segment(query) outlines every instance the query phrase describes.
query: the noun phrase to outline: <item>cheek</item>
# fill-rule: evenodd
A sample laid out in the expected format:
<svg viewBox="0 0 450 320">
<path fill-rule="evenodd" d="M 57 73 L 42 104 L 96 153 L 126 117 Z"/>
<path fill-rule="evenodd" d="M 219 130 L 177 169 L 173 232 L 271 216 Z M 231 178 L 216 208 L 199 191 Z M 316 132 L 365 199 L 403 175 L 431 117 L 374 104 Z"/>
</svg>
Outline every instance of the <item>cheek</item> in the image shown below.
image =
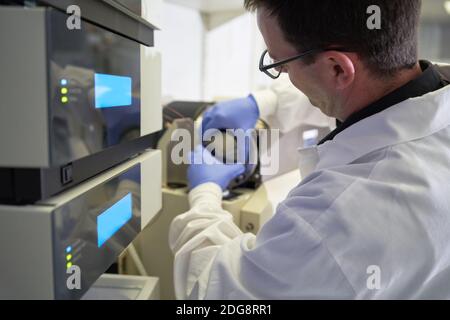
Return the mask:
<svg viewBox="0 0 450 320">
<path fill-rule="evenodd" d="M 307 96 L 312 105 L 319 108 L 326 103 L 324 103 L 325 95 L 321 91 L 320 87 L 314 82 L 317 80 L 313 77 L 309 77 L 304 73 L 297 72 L 293 70 L 289 70 L 289 77 L 292 84 L 306 96 Z"/>
<path fill-rule="evenodd" d="M 308 84 L 308 80 L 306 79 L 304 74 L 294 68 L 293 68 L 289 70 L 288 74 L 292 84 L 299 90 L 305 94 L 306 95 L 310 94 L 312 92 L 311 91 Z"/>
</svg>

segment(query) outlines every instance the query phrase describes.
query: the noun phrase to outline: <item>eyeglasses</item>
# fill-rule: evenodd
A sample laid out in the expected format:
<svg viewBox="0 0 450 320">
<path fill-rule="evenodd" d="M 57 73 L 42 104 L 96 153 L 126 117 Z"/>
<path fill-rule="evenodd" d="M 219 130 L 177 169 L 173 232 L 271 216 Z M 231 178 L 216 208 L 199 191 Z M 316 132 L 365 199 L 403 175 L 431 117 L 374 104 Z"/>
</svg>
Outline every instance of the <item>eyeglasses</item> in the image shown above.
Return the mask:
<svg viewBox="0 0 450 320">
<path fill-rule="evenodd" d="M 305 57 L 312 54 L 315 54 L 327 51 L 335 51 L 348 52 L 352 51 L 344 48 L 330 48 L 328 49 L 317 49 L 309 50 L 303 53 L 277 62 L 272 59 L 268 53 L 268 49 L 264 51 L 261 56 L 259 66 L 259 70 L 269 76 L 270 78 L 275 79 L 279 78 L 283 70 L 283 65 L 291 62 Z"/>
</svg>

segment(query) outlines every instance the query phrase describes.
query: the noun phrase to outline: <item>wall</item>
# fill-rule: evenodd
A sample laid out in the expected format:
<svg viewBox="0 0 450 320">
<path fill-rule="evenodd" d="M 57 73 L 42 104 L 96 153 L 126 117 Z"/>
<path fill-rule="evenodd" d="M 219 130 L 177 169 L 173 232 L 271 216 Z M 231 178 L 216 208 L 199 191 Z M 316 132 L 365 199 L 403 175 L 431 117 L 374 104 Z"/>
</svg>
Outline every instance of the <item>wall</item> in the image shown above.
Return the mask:
<svg viewBox="0 0 450 320">
<path fill-rule="evenodd" d="M 204 28 L 201 16 L 199 12 L 188 8 L 163 2 L 162 9 L 161 31 L 157 32 L 155 38 L 156 47 L 162 52 L 162 86 L 163 102 L 171 99 L 180 100 L 197 100 L 202 99 L 203 46 Z"/>
<path fill-rule="evenodd" d="M 251 14 L 244 14 L 225 23 L 211 30 L 206 34 L 205 43 L 205 55 L 204 91 L 206 99 L 218 99 L 239 97 L 247 95 L 253 90 L 260 86 L 267 84 L 267 80 L 263 74 L 258 70 L 259 59 L 264 47 L 262 39 L 256 25 L 255 17 Z"/>
<path fill-rule="evenodd" d="M 162 6 L 162 13 L 161 31 L 156 34 L 156 46 L 162 51 L 163 77 L 162 83 L 163 101 L 178 100 L 213 100 L 245 96 L 257 88 L 265 86 L 271 81 L 258 71 L 259 57 L 264 48 L 263 41 L 257 28 L 254 15 L 248 13 L 235 17 L 231 11 L 211 16 L 202 15 L 199 11 L 170 3 L 164 2 Z"/>
</svg>

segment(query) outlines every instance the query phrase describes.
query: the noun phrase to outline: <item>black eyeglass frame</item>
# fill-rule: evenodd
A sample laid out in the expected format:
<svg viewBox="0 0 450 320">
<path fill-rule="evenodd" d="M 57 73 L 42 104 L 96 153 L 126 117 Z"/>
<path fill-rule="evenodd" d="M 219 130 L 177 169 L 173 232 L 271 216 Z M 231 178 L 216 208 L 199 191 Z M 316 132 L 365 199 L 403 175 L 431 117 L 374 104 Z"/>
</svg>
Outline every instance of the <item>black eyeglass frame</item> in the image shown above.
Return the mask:
<svg viewBox="0 0 450 320">
<path fill-rule="evenodd" d="M 262 54 L 260 60 L 259 66 L 259 70 L 264 73 L 268 76 L 273 79 L 278 79 L 282 73 L 282 69 L 277 76 L 272 75 L 268 70 L 279 67 L 286 64 L 291 62 L 305 57 L 312 54 L 315 54 L 324 52 L 329 51 L 352 52 L 352 51 L 345 48 L 330 48 L 328 49 L 315 49 L 309 50 L 299 55 L 282 60 L 269 65 L 264 65 L 264 59 L 268 52 L 267 48 Z"/>
</svg>

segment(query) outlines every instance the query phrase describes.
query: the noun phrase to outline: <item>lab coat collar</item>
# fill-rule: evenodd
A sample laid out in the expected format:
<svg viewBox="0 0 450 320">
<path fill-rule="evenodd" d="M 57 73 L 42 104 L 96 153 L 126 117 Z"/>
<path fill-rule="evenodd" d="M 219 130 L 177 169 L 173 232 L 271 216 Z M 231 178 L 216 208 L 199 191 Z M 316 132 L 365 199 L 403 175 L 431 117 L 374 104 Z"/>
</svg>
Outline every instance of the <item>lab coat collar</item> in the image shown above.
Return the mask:
<svg viewBox="0 0 450 320">
<path fill-rule="evenodd" d="M 444 87 L 443 79 L 438 70 L 439 66 L 434 66 L 431 62 L 425 61 L 420 61 L 420 66 L 423 71 L 420 76 L 410 81 L 406 84 L 397 89 L 348 117 L 344 122 L 339 124 L 337 128 L 324 138 L 319 144 L 320 145 L 329 140 L 333 140 L 336 135 L 358 122 L 364 119 L 402 102 L 408 99 L 422 96 L 428 93 L 433 92 Z"/>
<path fill-rule="evenodd" d="M 406 100 L 379 113 L 360 121 L 337 135 L 332 141 L 328 141 L 319 146 L 300 150 L 300 169 L 303 177 L 314 170 L 322 170 L 351 163 L 361 157 L 374 151 L 398 144 L 422 138 L 434 134 L 450 125 L 450 85 L 441 89 L 423 96 Z M 313 158 L 316 162 L 312 165 Z"/>
</svg>

